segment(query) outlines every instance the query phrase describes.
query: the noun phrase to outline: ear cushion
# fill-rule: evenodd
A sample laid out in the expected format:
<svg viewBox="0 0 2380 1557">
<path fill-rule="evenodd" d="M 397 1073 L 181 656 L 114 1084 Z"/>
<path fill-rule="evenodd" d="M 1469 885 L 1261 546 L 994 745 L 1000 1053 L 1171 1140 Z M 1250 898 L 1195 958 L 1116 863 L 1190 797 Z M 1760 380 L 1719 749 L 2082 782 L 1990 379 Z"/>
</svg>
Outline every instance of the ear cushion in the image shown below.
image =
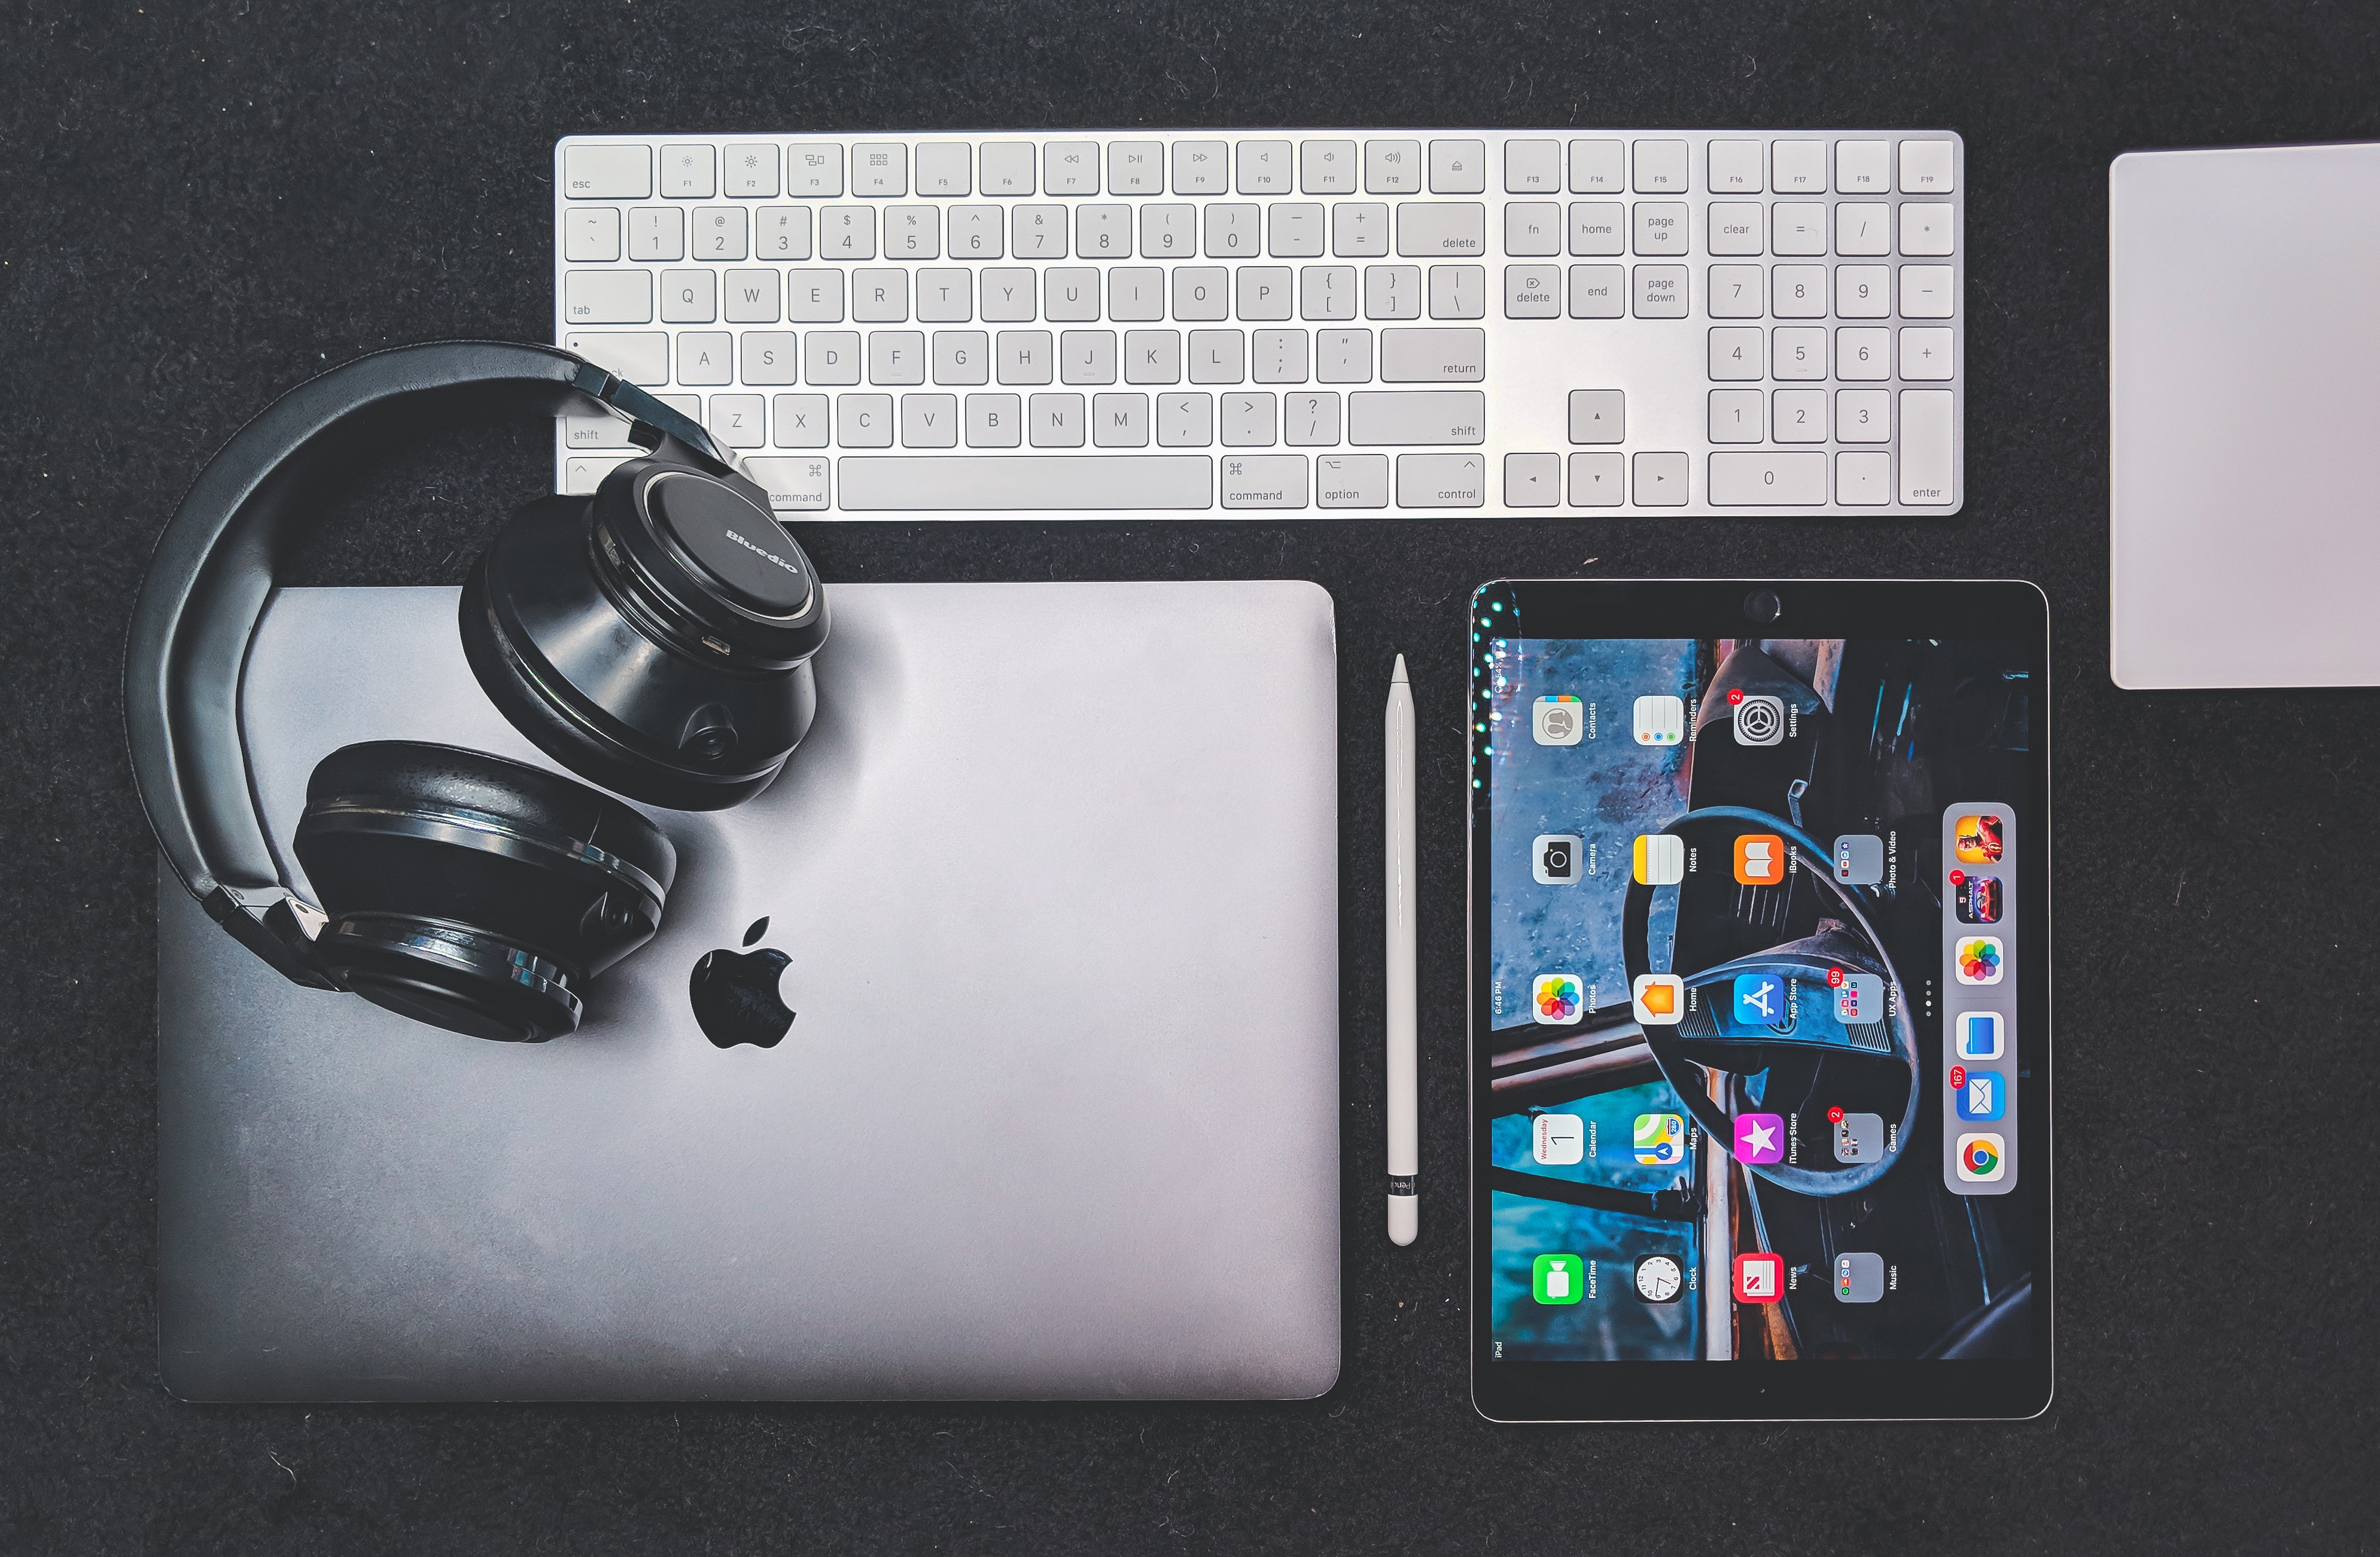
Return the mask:
<svg viewBox="0 0 2380 1557">
<path fill-rule="evenodd" d="M 675 851 L 662 833 L 632 807 L 568 778 L 486 754 L 418 742 L 373 742 L 340 748 L 314 768 L 294 846 L 329 922 L 316 938 L 317 951 L 340 985 L 420 1021 L 480 1037 L 539 1042 L 577 1029 L 587 982 L 655 934 L 675 871 Z"/>
</svg>

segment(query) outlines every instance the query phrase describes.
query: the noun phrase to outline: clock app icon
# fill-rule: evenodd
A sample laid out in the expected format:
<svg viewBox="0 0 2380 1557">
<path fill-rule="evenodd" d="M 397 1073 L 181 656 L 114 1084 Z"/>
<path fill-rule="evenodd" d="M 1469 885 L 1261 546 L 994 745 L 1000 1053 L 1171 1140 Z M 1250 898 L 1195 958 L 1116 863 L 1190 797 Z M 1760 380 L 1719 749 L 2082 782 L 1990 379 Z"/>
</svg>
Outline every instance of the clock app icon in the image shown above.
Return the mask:
<svg viewBox="0 0 2380 1557">
<path fill-rule="evenodd" d="M 1634 1284 L 1638 1296 L 1647 1302 L 1665 1303 L 1677 1300 L 1682 1289 L 1684 1273 L 1678 1261 L 1667 1255 L 1654 1255 L 1639 1260 L 1634 1268 Z"/>
</svg>

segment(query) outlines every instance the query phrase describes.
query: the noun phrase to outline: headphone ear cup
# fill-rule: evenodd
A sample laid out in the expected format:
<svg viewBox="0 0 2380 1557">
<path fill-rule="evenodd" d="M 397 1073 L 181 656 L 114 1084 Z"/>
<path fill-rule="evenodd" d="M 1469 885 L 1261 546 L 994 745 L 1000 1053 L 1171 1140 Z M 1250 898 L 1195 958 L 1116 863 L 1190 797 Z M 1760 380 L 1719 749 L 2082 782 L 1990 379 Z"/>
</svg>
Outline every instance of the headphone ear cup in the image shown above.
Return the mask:
<svg viewBox="0 0 2380 1557">
<path fill-rule="evenodd" d="M 294 848 L 328 920 L 314 945 L 339 986 L 407 1017 L 468 1036 L 540 1042 L 577 1030 L 587 982 L 650 939 L 659 927 L 677 861 L 669 839 L 632 807 L 568 778 L 489 754 L 427 742 L 375 742 L 346 746 L 326 756 L 312 772 Z"/>
</svg>

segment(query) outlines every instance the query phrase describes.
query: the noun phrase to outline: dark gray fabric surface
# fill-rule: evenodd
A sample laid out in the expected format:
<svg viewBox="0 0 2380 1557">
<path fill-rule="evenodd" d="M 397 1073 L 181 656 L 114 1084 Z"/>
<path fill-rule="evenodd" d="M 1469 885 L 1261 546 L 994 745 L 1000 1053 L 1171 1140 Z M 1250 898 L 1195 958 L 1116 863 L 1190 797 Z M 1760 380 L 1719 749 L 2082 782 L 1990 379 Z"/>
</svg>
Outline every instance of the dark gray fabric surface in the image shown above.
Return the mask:
<svg viewBox="0 0 2380 1557">
<path fill-rule="evenodd" d="M 2380 703 L 2371 694 L 2123 694 L 2106 674 L 2105 175 L 2127 147 L 2380 135 L 2380 27 L 2371 7 L 1525 4 L 678 6 L 650 0 L 431 6 L 14 2 L 0 11 L 0 458 L 9 603 L 0 621 L 6 984 L 0 1032 L 0 1549 L 7 1551 L 2342 1551 L 2374 1543 L 2376 1230 L 2374 889 L 2380 868 Z M 572 130 L 1338 124 L 1949 126 L 1967 137 L 1971 257 L 1967 510 L 1945 521 L 1640 520 L 813 526 L 807 537 L 831 579 L 1310 576 L 1337 597 L 1342 660 L 1348 1334 L 1343 1382 L 1321 1402 L 1266 1407 L 199 1408 L 165 1397 L 153 1360 L 153 863 L 122 758 L 117 685 L 123 622 L 150 541 L 202 457 L 269 396 L 330 361 L 421 336 L 548 332 L 551 142 Z M 2059 1391 L 2047 1418 L 2018 1427 L 1540 1430 L 1484 1425 L 1466 1400 L 1462 1171 L 1462 602 L 1492 574 L 2020 574 L 2043 583 L 2054 605 Z M 1392 649 L 1411 661 L 1422 733 L 1426 1233 L 1402 1252 L 1378 1233 L 1378 707 Z M 444 439 L 372 472 L 306 571 L 312 582 L 457 582 L 489 525 L 549 477 L 549 435 L 526 428 Z"/>
</svg>

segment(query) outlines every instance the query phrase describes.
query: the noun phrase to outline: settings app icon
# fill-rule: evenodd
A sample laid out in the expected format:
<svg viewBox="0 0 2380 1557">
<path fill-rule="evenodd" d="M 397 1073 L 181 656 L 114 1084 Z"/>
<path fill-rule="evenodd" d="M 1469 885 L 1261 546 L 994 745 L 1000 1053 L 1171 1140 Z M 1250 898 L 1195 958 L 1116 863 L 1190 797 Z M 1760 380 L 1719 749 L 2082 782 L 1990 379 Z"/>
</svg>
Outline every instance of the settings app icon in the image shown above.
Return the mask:
<svg viewBox="0 0 2380 1557">
<path fill-rule="evenodd" d="M 1747 746 L 1769 746 L 1780 743 L 1785 734 L 1785 714 L 1781 699 L 1765 694 L 1739 694 L 1741 701 L 1735 701 L 1733 710 L 1733 732 L 1738 744 Z"/>
</svg>

